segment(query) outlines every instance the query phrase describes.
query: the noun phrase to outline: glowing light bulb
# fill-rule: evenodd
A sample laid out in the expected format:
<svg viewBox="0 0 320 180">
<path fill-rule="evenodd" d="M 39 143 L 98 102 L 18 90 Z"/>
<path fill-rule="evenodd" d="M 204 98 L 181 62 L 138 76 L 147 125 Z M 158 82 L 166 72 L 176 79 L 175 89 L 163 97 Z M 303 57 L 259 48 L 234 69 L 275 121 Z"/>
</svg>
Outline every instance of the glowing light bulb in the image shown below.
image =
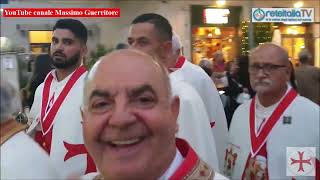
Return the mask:
<svg viewBox="0 0 320 180">
<path fill-rule="evenodd" d="M 226 3 L 226 1 L 224 0 L 217 0 L 216 2 L 217 6 L 224 6 Z"/>
<path fill-rule="evenodd" d="M 215 29 L 214 33 L 219 36 L 220 34 L 221 36 L 221 30 L 219 28 L 215 28 Z"/>
<path fill-rule="evenodd" d="M 299 2 L 294 3 L 294 7 L 297 8 L 301 8 L 303 6 L 303 2 L 301 1 L 297 1 Z"/>
</svg>

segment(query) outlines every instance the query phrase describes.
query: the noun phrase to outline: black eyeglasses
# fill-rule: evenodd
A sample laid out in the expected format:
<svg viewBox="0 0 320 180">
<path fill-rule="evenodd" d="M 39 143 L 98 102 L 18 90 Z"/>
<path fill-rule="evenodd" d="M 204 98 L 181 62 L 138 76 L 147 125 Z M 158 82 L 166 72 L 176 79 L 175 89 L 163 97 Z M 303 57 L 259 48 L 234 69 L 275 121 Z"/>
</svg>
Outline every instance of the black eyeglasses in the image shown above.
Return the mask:
<svg viewBox="0 0 320 180">
<path fill-rule="evenodd" d="M 269 74 L 277 70 L 277 69 L 287 67 L 286 65 L 282 65 L 270 64 L 266 63 L 268 64 L 251 64 L 249 67 L 249 72 L 255 74 L 256 72 L 257 74 L 260 69 L 264 70 L 263 71 L 263 73 L 268 74 Z"/>
</svg>

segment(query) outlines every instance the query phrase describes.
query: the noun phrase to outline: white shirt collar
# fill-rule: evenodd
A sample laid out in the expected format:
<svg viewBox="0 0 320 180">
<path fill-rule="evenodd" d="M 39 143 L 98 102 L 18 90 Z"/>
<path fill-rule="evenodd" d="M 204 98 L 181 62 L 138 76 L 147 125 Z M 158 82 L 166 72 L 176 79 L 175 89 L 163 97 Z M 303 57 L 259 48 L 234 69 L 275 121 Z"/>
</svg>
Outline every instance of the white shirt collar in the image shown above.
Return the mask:
<svg viewBox="0 0 320 180">
<path fill-rule="evenodd" d="M 54 81 L 60 84 L 64 84 L 63 83 L 68 81 L 73 73 L 73 72 L 71 73 L 66 77 L 62 80 L 60 81 L 58 81 L 57 76 L 56 72 L 57 73 L 56 69 L 55 69 L 51 71 L 52 76 L 53 74 L 54 80 Z"/>
<path fill-rule="evenodd" d="M 54 77 L 54 81 L 58 82 L 59 84 L 63 84 L 67 82 L 75 71 L 82 66 L 82 64 L 77 68 L 75 70 L 62 80 L 60 81 L 57 80 L 57 78 L 56 71 L 58 70 L 54 69 L 50 72 L 53 76 Z"/>
<path fill-rule="evenodd" d="M 258 129 L 262 129 L 259 127 L 263 125 L 261 124 L 265 124 L 268 119 L 276 108 L 281 101 L 285 96 L 291 89 L 292 88 L 290 84 L 287 84 L 287 89 L 285 95 L 277 102 L 272 105 L 271 105 L 267 107 L 263 106 L 260 102 L 258 96 L 256 96 L 256 100 L 255 107 L 256 110 L 255 115 L 255 128 L 256 134 L 258 133 Z"/>
<path fill-rule="evenodd" d="M 166 180 L 170 178 L 182 163 L 184 159 L 182 155 L 181 154 L 178 149 L 176 149 L 176 153 L 175 157 L 170 166 L 166 171 L 159 179 L 160 180 Z"/>
</svg>

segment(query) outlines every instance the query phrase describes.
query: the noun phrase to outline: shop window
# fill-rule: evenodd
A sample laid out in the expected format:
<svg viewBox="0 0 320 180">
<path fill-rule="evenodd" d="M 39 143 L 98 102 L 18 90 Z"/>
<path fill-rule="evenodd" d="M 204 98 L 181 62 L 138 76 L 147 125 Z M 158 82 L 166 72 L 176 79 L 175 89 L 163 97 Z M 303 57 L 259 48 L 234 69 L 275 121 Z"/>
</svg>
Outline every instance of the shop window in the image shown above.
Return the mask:
<svg viewBox="0 0 320 180">
<path fill-rule="evenodd" d="M 297 65 L 298 63 L 298 55 L 301 50 L 305 48 L 306 48 L 305 40 L 306 28 L 305 26 L 283 26 L 279 28 L 282 35 L 282 45 L 288 52 L 288 54 L 292 61 L 294 65 Z"/>
<path fill-rule="evenodd" d="M 52 35 L 52 31 L 29 31 L 29 42 L 32 43 L 51 43 Z"/>
<path fill-rule="evenodd" d="M 237 49 L 236 32 L 236 27 L 221 27 L 213 26 L 211 27 L 194 27 L 192 30 L 192 47 L 193 47 L 192 51 L 193 63 L 198 64 L 203 59 L 212 60 L 212 56 L 215 52 L 219 50 L 223 52 L 224 58 L 227 61 L 233 60 L 237 53 Z"/>
<path fill-rule="evenodd" d="M 296 67 L 298 63 L 298 55 L 301 50 L 305 48 L 305 39 L 300 37 L 284 37 L 282 40 L 282 46 L 288 51 L 288 55 L 291 59 L 291 60 Z"/>
<path fill-rule="evenodd" d="M 48 53 L 52 37 L 52 31 L 29 31 L 29 38 L 30 48 L 32 52 L 37 54 L 42 53 Z"/>
<path fill-rule="evenodd" d="M 283 26 L 279 28 L 281 29 L 280 30 L 281 34 L 294 35 L 305 34 L 306 32 L 306 27 L 304 26 Z"/>
</svg>

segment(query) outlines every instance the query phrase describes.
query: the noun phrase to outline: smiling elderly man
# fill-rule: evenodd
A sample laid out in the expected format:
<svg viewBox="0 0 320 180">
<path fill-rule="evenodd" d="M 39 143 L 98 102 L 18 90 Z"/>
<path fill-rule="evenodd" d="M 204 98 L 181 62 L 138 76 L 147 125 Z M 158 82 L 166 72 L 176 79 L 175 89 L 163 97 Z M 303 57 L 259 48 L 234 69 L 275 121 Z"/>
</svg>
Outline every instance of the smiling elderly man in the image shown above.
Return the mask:
<svg viewBox="0 0 320 180">
<path fill-rule="evenodd" d="M 82 109 L 84 136 L 85 144 L 89 152 L 92 156 L 101 174 L 97 176 L 106 179 L 181 179 L 185 178 L 190 179 L 213 179 L 219 176 L 217 173 L 198 157 L 194 150 L 184 140 L 175 138 L 175 134 L 178 130 L 177 121 L 179 110 L 179 98 L 176 96 L 172 97 L 170 83 L 166 69 L 150 56 L 141 52 L 133 50 L 119 50 L 107 55 L 94 65 L 87 78 L 85 89 L 84 105 Z"/>
</svg>

